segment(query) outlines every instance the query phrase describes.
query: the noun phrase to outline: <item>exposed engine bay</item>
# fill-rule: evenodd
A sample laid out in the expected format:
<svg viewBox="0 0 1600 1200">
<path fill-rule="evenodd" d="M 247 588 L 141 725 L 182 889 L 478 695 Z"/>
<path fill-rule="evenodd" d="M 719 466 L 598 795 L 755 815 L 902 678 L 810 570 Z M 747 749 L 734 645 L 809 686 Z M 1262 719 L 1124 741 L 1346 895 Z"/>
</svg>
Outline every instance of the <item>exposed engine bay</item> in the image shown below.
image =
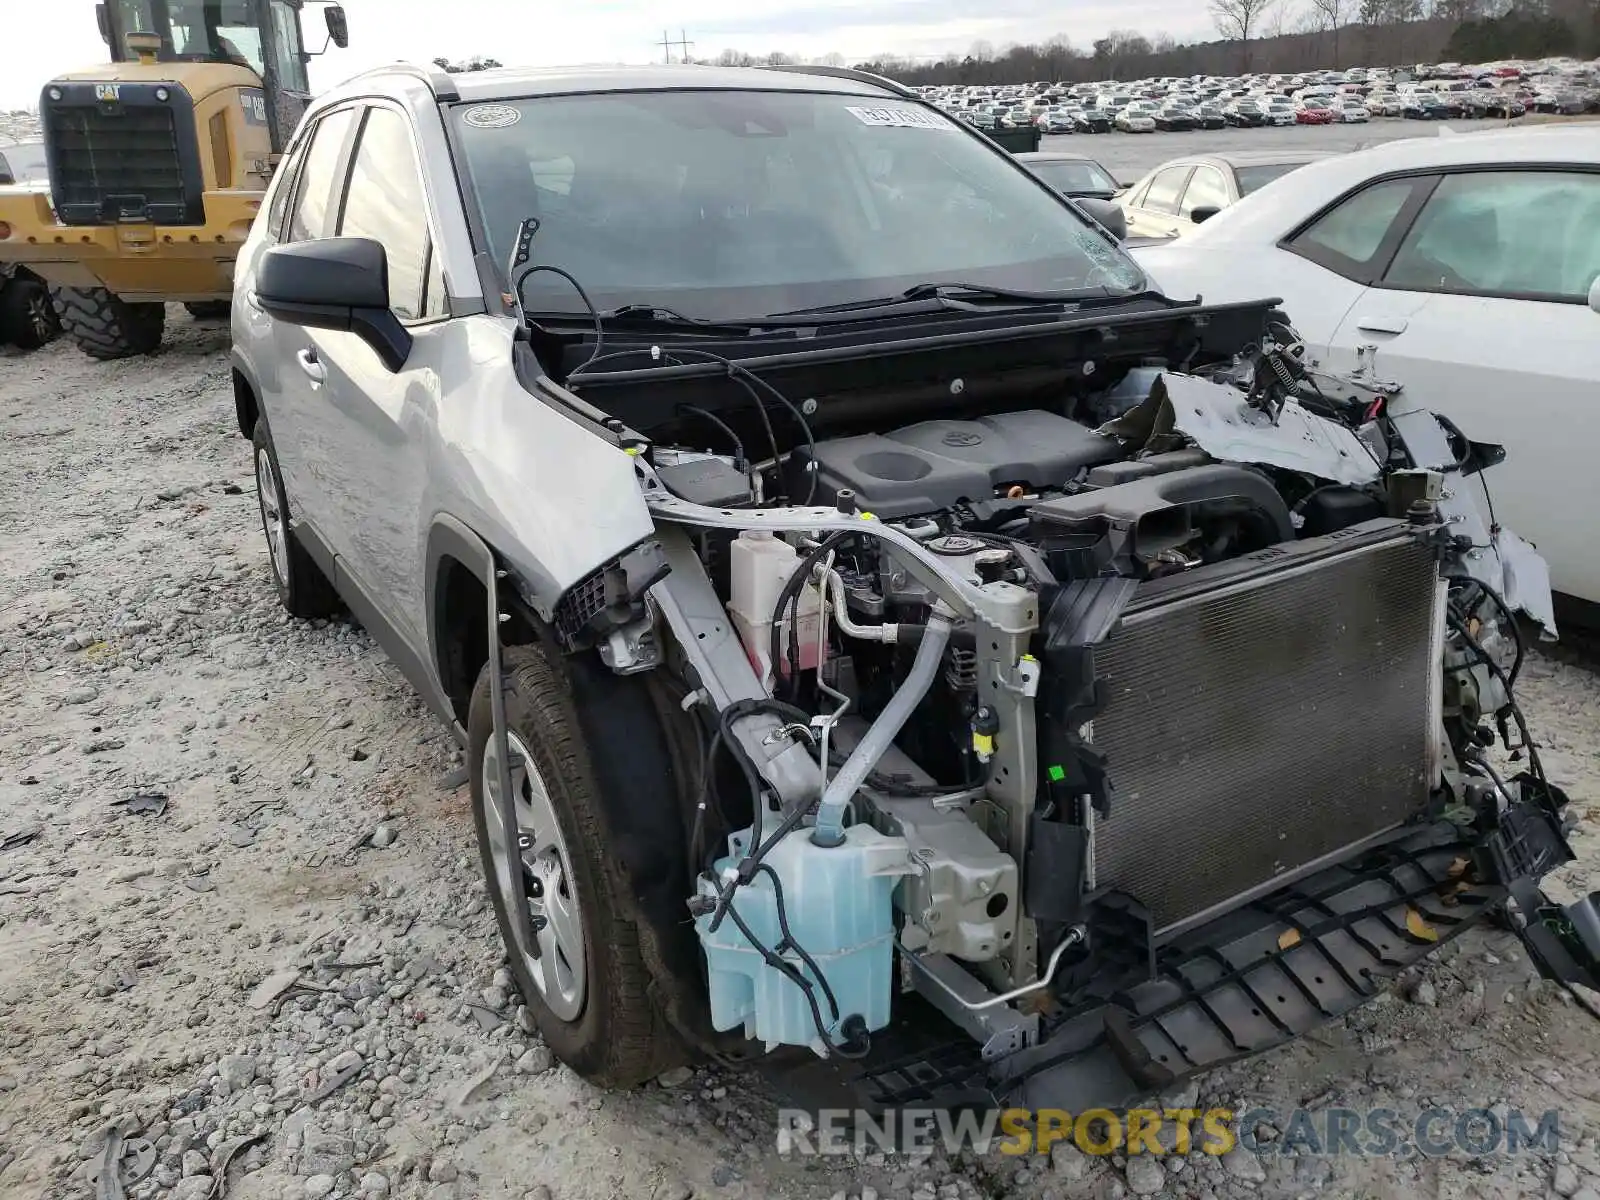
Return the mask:
<svg viewBox="0 0 1600 1200">
<path fill-rule="evenodd" d="M 1564 796 L 1546 780 L 1514 694 L 1526 624 L 1554 637 L 1548 581 L 1534 548 L 1483 518 L 1475 498 L 1498 453 L 1415 406 L 1367 360 L 1349 377 L 1319 372 L 1282 314 L 1263 306 L 1167 307 L 1124 321 L 1058 321 L 1070 346 L 945 347 L 875 359 L 843 390 L 838 371 L 795 351 L 767 359 L 673 346 L 614 351 L 566 375 L 563 395 L 632 454 L 659 535 L 563 598 L 555 624 L 571 648 L 594 646 L 615 672 L 669 671 L 702 739 L 686 902 L 702 950 L 711 1025 L 762 1048 L 807 1047 L 821 1057 L 894 1062 L 866 1068 L 881 1100 L 986 1090 L 1061 1101 L 1063 1071 L 1089 1063 L 1097 1102 L 1116 1086 L 1143 1090 L 1297 1035 L 1370 997 L 1377 984 L 1566 859 Z M 914 1004 L 942 1015 L 972 1050 L 960 1061 L 904 1050 L 898 1029 Z"/>
</svg>

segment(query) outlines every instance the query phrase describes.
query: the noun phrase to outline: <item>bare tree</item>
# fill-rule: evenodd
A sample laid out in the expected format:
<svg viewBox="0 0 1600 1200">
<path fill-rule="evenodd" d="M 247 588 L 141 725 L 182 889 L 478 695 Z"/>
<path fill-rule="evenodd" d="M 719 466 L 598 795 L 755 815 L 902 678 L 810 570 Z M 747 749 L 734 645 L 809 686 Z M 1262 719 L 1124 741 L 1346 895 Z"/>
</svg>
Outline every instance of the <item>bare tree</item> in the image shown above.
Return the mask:
<svg viewBox="0 0 1600 1200">
<path fill-rule="evenodd" d="M 1041 56 L 1046 64 L 1049 81 L 1055 82 L 1061 79 L 1066 67 L 1073 60 L 1074 52 L 1068 35 L 1058 33 L 1052 36 L 1043 44 Z"/>
<path fill-rule="evenodd" d="M 1331 34 L 1332 63 L 1336 68 L 1340 63 L 1339 45 L 1341 29 L 1349 19 L 1351 8 L 1351 0 L 1310 0 L 1314 12 L 1320 20 L 1323 28 Z"/>
<path fill-rule="evenodd" d="M 1248 72 L 1250 59 L 1250 43 L 1264 16 L 1277 4 L 1279 0 L 1210 0 L 1209 7 L 1216 27 L 1225 39 L 1240 42 L 1242 69 Z"/>
</svg>

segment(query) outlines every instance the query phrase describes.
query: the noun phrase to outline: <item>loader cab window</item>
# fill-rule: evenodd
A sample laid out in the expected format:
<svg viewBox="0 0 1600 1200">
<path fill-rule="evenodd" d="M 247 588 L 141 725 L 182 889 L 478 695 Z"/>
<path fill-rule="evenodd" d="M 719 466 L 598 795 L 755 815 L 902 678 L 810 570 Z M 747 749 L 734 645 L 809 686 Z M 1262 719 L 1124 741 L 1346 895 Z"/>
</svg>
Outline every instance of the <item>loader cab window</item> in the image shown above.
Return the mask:
<svg viewBox="0 0 1600 1200">
<path fill-rule="evenodd" d="M 262 74 L 265 68 L 263 41 L 252 0 L 113 0 L 114 57 L 124 62 L 133 59 L 124 42 L 129 32 L 154 32 L 161 36 L 163 44 L 159 56 L 162 61 L 234 63 Z"/>
<path fill-rule="evenodd" d="M 225 62 L 247 67 L 261 75 L 265 68 L 262 38 L 251 0 L 166 0 L 170 23 L 170 38 L 177 58 L 190 61 Z"/>
<path fill-rule="evenodd" d="M 310 90 L 304 55 L 298 14 L 286 0 L 272 0 L 270 7 L 272 23 L 271 64 L 277 78 L 278 86 L 289 91 L 309 94 Z"/>
<path fill-rule="evenodd" d="M 113 46 L 114 58 L 121 60 L 130 56 L 122 39 L 129 32 L 158 32 L 151 7 L 151 0 L 117 0 L 113 6 L 115 13 L 114 31 L 117 36 L 117 44 Z"/>
</svg>

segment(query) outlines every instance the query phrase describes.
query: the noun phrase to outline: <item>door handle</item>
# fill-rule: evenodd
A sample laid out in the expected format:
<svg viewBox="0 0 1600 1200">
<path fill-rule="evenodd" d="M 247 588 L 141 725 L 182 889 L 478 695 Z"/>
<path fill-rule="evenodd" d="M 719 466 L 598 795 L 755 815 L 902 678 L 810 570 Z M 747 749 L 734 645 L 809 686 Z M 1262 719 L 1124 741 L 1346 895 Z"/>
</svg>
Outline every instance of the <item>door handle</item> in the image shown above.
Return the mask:
<svg viewBox="0 0 1600 1200">
<path fill-rule="evenodd" d="M 1397 335 L 1405 331 L 1408 323 L 1406 319 L 1402 317 L 1385 315 L 1370 315 L 1358 319 L 1357 328 L 1364 332 Z"/>
<path fill-rule="evenodd" d="M 310 347 L 299 350 L 296 357 L 302 370 L 315 384 L 322 384 L 326 378 L 326 368 L 318 359 L 315 349 Z"/>
</svg>

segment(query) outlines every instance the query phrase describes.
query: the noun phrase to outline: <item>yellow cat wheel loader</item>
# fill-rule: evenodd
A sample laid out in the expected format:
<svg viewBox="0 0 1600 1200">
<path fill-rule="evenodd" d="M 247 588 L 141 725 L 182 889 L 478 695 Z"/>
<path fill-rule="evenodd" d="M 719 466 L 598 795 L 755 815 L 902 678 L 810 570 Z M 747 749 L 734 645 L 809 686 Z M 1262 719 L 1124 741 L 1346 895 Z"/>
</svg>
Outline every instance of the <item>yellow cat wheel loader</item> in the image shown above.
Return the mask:
<svg viewBox="0 0 1600 1200">
<path fill-rule="evenodd" d="M 110 359 L 153 352 L 162 340 L 166 303 L 182 303 L 198 318 L 224 318 L 231 300 L 233 267 L 273 171 L 310 98 L 301 9 L 324 0 L 109 0 L 96 6 L 100 31 L 111 52 L 111 63 L 52 79 L 42 90 L 40 109 L 48 166 L 48 189 L 36 184 L 0 187 L 0 263 L 23 267 L 48 282 L 64 332 L 92 357 Z M 328 44 L 346 47 L 349 33 L 343 7 L 324 4 Z"/>
</svg>

